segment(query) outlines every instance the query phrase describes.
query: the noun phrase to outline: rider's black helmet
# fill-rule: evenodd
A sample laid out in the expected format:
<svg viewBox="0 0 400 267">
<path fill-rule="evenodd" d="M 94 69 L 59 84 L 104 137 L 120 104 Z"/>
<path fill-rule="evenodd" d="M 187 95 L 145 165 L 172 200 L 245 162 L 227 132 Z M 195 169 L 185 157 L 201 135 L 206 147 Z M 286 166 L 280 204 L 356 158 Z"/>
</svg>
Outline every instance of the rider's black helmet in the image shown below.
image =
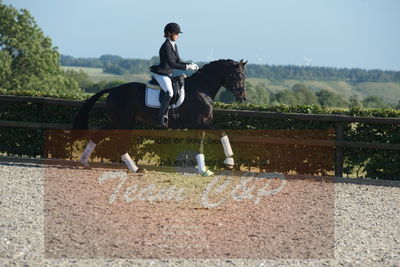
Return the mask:
<svg viewBox="0 0 400 267">
<path fill-rule="evenodd" d="M 169 23 L 165 26 L 164 31 L 165 35 L 167 33 L 182 33 L 181 30 L 180 26 L 176 23 Z"/>
</svg>

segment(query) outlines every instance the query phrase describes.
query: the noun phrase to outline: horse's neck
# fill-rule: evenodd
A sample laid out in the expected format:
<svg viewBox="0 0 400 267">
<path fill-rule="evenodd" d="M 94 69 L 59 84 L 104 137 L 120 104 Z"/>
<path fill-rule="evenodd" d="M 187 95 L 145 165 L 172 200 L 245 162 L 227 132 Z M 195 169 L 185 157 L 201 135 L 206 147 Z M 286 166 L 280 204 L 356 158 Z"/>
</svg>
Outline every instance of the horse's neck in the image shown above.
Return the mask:
<svg viewBox="0 0 400 267">
<path fill-rule="evenodd" d="M 201 87 L 200 86 L 199 91 L 207 95 L 208 95 L 213 101 L 215 97 L 220 89 L 222 85 L 222 83 L 214 84 L 203 84 L 205 85 Z"/>
<path fill-rule="evenodd" d="M 201 92 L 207 95 L 212 99 L 214 99 L 223 84 L 223 77 L 213 76 L 208 72 L 208 73 L 202 73 L 196 74 L 196 77 L 194 77 L 188 81 L 188 87 L 193 87 L 197 91 Z"/>
</svg>

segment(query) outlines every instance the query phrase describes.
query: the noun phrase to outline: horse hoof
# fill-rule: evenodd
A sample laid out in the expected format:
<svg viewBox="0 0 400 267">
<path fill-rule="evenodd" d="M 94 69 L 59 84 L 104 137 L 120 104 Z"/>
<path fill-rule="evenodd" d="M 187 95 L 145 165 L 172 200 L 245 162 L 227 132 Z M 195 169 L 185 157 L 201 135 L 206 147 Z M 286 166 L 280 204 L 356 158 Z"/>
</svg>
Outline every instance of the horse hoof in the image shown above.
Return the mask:
<svg viewBox="0 0 400 267">
<path fill-rule="evenodd" d="M 84 164 L 85 163 L 82 163 L 83 167 L 83 169 L 86 169 L 91 170 L 92 168 L 88 163 Z"/>
<path fill-rule="evenodd" d="M 204 171 L 202 174 L 201 172 L 201 176 L 206 177 L 212 176 L 215 174 L 212 172 L 213 171 L 208 170 Z"/>
<path fill-rule="evenodd" d="M 235 165 L 228 165 L 224 164 L 224 169 L 227 170 L 233 170 L 234 166 Z"/>
<path fill-rule="evenodd" d="M 147 173 L 147 170 L 143 168 L 141 168 L 139 167 L 137 171 L 136 172 L 136 173 L 143 174 Z"/>
</svg>

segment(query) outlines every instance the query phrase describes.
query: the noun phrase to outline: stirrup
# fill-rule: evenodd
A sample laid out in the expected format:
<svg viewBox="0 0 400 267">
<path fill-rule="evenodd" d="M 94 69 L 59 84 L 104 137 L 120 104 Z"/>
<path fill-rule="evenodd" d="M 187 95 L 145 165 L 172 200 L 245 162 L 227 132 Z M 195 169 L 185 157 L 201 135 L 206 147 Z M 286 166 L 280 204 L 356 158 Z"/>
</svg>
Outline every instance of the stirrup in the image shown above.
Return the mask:
<svg viewBox="0 0 400 267">
<path fill-rule="evenodd" d="M 155 126 L 162 128 L 168 128 L 168 117 L 169 116 L 165 115 L 161 117 L 157 125 Z"/>
</svg>

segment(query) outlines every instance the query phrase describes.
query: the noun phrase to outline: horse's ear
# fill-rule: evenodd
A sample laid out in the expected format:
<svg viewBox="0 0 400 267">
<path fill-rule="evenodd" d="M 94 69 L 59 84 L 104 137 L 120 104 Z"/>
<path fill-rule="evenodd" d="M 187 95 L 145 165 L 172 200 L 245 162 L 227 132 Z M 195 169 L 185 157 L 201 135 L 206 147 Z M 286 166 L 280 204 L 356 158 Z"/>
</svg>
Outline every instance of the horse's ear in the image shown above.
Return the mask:
<svg viewBox="0 0 400 267">
<path fill-rule="evenodd" d="M 245 66 L 246 65 L 248 61 L 243 62 L 245 61 L 242 59 L 241 59 L 239 63 L 241 64 L 239 65 Z"/>
</svg>

